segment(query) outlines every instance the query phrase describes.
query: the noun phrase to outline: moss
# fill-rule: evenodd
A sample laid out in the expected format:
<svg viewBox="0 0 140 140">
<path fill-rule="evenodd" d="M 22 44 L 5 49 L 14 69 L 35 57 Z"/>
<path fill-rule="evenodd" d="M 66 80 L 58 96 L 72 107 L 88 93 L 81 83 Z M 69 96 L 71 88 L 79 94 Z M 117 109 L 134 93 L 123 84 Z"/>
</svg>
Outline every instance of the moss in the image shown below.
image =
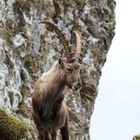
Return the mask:
<svg viewBox="0 0 140 140">
<path fill-rule="evenodd" d="M 22 85 L 21 92 L 23 96 L 24 97 L 28 97 L 29 95 L 29 91 L 30 93 L 29 88 L 29 87 L 25 85 Z"/>
<path fill-rule="evenodd" d="M 30 57 L 26 57 L 24 63 L 24 67 L 30 72 L 31 72 L 32 60 L 33 59 L 29 56 Z"/>
<path fill-rule="evenodd" d="M 4 108 L 0 108 L 0 139 L 7 140 L 20 140 L 18 139 L 23 138 L 27 139 L 27 133 L 28 127 L 26 123 L 21 119 L 20 119 L 17 117 L 13 115 L 8 111 Z"/>
<path fill-rule="evenodd" d="M 9 92 L 8 96 L 9 94 L 9 96 L 11 107 L 13 105 L 14 97 L 14 93 L 13 92 Z"/>
<path fill-rule="evenodd" d="M 38 63 L 40 61 L 38 60 L 40 56 L 38 56 L 36 57 L 36 56 L 32 56 L 31 54 L 30 56 L 26 56 L 25 60 L 24 60 L 24 66 L 28 70 L 29 73 L 32 73 L 32 74 L 38 72 L 40 68 L 39 65 L 35 64 Z M 37 58 L 38 57 L 38 58 Z"/>
<path fill-rule="evenodd" d="M 27 103 L 26 105 L 23 101 L 19 103 L 19 109 L 16 113 L 20 114 L 21 115 L 26 118 L 30 118 L 31 116 L 31 108 L 32 110 L 31 106 L 27 106 Z"/>
<path fill-rule="evenodd" d="M 76 0 L 74 1 L 78 4 L 76 5 L 84 5 L 86 2 L 86 0 Z"/>
<path fill-rule="evenodd" d="M 26 105 L 22 102 L 20 103 L 19 104 L 19 112 L 20 114 L 24 114 L 25 113 L 27 108 L 26 109 Z"/>
<path fill-rule="evenodd" d="M 0 78 L 1 81 L 3 79 L 1 75 Z"/>
</svg>

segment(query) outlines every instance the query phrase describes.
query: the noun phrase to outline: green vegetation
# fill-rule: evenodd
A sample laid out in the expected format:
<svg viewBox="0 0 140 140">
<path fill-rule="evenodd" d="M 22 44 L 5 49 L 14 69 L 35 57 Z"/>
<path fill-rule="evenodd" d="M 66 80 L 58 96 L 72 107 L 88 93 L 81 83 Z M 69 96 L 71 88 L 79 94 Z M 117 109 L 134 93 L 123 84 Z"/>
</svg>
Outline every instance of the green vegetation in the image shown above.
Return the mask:
<svg viewBox="0 0 140 140">
<path fill-rule="evenodd" d="M 21 88 L 21 92 L 23 96 L 23 98 L 28 97 L 29 97 L 29 91 L 30 93 L 29 88 L 27 85 L 23 84 Z"/>
<path fill-rule="evenodd" d="M 30 72 L 31 72 L 32 60 L 33 59 L 29 56 L 27 56 L 24 61 L 24 67 Z"/>
<path fill-rule="evenodd" d="M 84 5 L 86 2 L 86 0 L 75 0 L 75 2 L 79 5 Z"/>
<path fill-rule="evenodd" d="M 13 92 L 9 92 L 8 96 L 9 94 L 9 96 L 11 107 L 13 105 L 14 97 L 14 93 Z"/>
<path fill-rule="evenodd" d="M 21 119 L 20 119 L 12 114 L 3 107 L 4 108 L 0 108 L 0 139 L 7 140 L 20 140 L 18 139 L 23 138 L 27 139 L 27 133 L 28 127 L 26 123 Z"/>
</svg>

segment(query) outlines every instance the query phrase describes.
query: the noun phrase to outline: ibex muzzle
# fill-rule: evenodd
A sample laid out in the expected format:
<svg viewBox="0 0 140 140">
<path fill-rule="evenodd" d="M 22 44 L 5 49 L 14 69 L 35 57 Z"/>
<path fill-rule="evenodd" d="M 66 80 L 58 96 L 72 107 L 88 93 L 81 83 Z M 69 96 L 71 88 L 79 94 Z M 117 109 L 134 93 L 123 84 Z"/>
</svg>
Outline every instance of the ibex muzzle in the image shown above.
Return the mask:
<svg viewBox="0 0 140 140">
<path fill-rule="evenodd" d="M 62 140 L 69 140 L 68 123 L 67 124 L 68 113 L 66 104 L 64 101 L 64 93 L 63 93 L 65 86 L 67 86 L 72 89 L 77 90 L 81 88 L 82 84 L 80 74 L 81 64 L 82 60 L 81 53 L 81 39 L 79 31 L 74 31 L 76 36 L 76 40 L 77 40 L 75 52 L 73 55 L 71 52 L 71 48 L 70 50 L 69 44 L 64 35 L 58 28 L 57 26 L 49 22 L 43 22 L 41 23 L 45 23 L 48 30 L 54 30 L 57 34 L 64 47 L 65 53 L 65 57 L 61 58 L 54 62 L 53 66 L 51 68 L 48 72 L 43 74 L 37 81 L 34 86 L 33 92 L 32 103 L 33 110 L 32 112 L 32 116 L 38 130 L 39 134 L 39 139 L 42 140 L 56 140 L 57 133 L 58 129 L 60 129 L 62 138 Z"/>
<path fill-rule="evenodd" d="M 77 90 L 81 88 L 82 84 L 80 74 L 81 65 L 77 62 L 72 62 L 74 63 L 68 63 L 65 65 L 66 69 L 65 67 L 66 75 L 66 84 L 68 87 L 74 89 L 72 90 Z"/>
</svg>

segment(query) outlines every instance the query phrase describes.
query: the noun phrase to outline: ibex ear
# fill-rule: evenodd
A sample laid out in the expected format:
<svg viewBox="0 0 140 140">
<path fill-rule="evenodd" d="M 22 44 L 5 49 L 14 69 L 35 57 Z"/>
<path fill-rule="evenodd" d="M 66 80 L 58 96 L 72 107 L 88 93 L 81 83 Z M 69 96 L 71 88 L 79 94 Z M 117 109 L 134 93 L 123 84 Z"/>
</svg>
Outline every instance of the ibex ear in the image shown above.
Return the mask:
<svg viewBox="0 0 140 140">
<path fill-rule="evenodd" d="M 64 64 L 62 58 L 59 57 L 58 60 L 58 62 L 61 68 L 64 68 Z"/>
</svg>

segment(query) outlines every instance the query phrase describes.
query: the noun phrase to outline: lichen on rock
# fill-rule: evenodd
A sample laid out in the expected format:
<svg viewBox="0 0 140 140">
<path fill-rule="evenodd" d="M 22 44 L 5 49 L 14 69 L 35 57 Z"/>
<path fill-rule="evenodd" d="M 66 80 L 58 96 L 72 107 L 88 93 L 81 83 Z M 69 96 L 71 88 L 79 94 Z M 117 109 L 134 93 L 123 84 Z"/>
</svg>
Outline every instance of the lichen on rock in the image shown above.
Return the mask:
<svg viewBox="0 0 140 140">
<path fill-rule="evenodd" d="M 28 126 L 26 122 L 20 118 L 20 119 L 16 116 L 12 115 L 11 112 L 6 109 L 7 108 L 1 107 L 0 110 L 0 139 L 5 140 L 17 140 L 21 139 L 25 138 L 23 139 L 28 139 Z"/>
<path fill-rule="evenodd" d="M 114 0 L 40 0 L 1 0 L 0 3 L 0 106 L 4 106 L 13 113 L 12 117 L 16 120 L 17 115 L 22 115 L 22 117 L 28 119 L 32 128 L 33 125 L 31 117 L 31 103 L 32 89 L 35 81 L 42 73 L 47 71 L 58 57 L 61 49 L 63 47 L 57 35 L 47 30 L 45 25 L 39 24 L 40 21 L 50 21 L 57 25 L 64 33 L 68 41 L 72 43 L 74 41 L 72 31 L 75 28 L 81 32 L 82 39 L 83 63 L 81 74 L 83 85 L 82 89 L 78 92 L 74 93 L 74 91 L 66 89 L 65 92 L 67 104 L 69 109 L 69 120 L 70 140 L 90 140 L 89 134 L 90 118 L 93 111 L 95 100 L 98 94 L 98 86 L 102 68 L 106 60 L 106 57 L 115 33 L 114 31 L 115 27 L 115 6 L 116 4 Z M 27 135 L 27 139 L 36 140 L 36 129 L 32 130 Z M 1 110 L 0 112 L 8 119 L 9 115 L 7 111 Z M 14 128 L 13 131 L 18 131 L 17 138 L 19 137 L 19 133 L 23 135 L 18 129 Z M 11 133 L 10 127 L 7 127 L 7 132 Z M 27 131 L 22 126 L 19 130 Z M 20 123 L 20 118 L 17 118 L 18 126 Z M 3 119 L 0 114 L 0 123 Z M 5 130 L 5 125 L 1 129 Z"/>
</svg>

